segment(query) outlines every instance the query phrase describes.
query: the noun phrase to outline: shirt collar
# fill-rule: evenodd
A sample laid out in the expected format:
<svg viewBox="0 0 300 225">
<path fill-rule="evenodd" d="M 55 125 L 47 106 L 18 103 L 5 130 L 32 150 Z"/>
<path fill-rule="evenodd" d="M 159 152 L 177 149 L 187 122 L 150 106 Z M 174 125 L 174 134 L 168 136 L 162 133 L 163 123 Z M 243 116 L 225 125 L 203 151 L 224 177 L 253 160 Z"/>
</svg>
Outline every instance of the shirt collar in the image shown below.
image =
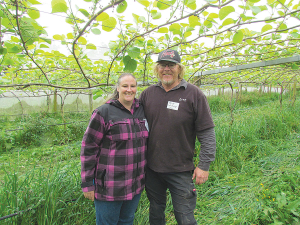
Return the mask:
<svg viewBox="0 0 300 225">
<path fill-rule="evenodd" d="M 186 90 L 188 82 L 183 79 L 182 79 L 178 85 L 171 89 L 172 90 L 176 90 L 182 87 L 184 87 Z M 165 88 L 163 87 L 161 81 L 160 81 L 156 84 L 154 85 L 160 87 L 163 89 Z"/>
</svg>

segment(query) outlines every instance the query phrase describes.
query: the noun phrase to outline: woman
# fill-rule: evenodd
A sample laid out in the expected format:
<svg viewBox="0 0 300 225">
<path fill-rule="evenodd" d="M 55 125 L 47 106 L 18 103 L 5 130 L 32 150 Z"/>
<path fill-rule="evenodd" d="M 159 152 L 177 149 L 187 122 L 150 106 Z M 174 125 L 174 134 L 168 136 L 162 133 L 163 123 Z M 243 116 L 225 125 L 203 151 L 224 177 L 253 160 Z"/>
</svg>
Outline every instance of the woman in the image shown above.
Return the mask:
<svg viewBox="0 0 300 225">
<path fill-rule="evenodd" d="M 145 184 L 146 148 L 148 133 L 143 108 L 135 97 L 137 89 L 137 82 L 135 78 L 132 74 L 126 73 L 119 77 L 113 97 L 104 104 L 96 109 L 93 113 L 89 124 L 83 138 L 81 150 L 81 165 L 82 189 L 86 198 L 94 201 L 96 212 L 96 225 L 130 224 L 133 224 L 135 211 Z"/>
</svg>

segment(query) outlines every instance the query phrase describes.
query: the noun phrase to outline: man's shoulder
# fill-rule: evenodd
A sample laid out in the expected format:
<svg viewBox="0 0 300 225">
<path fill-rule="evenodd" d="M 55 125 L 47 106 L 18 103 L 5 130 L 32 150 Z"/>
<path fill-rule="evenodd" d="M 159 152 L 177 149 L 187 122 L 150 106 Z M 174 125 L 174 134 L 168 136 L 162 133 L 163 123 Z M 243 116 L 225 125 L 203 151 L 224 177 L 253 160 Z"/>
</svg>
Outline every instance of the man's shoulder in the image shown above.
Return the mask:
<svg viewBox="0 0 300 225">
<path fill-rule="evenodd" d="M 150 93 L 154 90 L 156 89 L 154 88 L 160 87 L 156 84 L 152 84 L 154 85 L 151 85 L 148 87 L 143 91 L 142 90 L 142 94 L 145 94 Z"/>
</svg>

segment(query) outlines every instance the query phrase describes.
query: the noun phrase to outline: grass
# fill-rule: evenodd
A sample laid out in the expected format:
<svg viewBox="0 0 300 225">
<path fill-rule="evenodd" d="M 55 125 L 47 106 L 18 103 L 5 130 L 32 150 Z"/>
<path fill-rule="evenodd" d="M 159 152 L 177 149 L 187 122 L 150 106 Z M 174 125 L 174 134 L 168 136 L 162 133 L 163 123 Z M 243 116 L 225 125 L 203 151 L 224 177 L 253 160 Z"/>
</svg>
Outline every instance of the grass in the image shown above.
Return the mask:
<svg viewBox="0 0 300 225">
<path fill-rule="evenodd" d="M 214 100 L 209 99 L 216 127 L 217 149 L 216 160 L 211 164 L 209 181 L 202 185 L 197 187 L 198 195 L 197 208 L 195 212 L 195 216 L 199 224 L 300 224 L 300 202 L 299 198 L 300 176 L 300 123 L 300 100 L 296 101 L 293 108 L 289 101 L 286 97 L 281 107 L 277 95 L 261 96 L 263 103 L 257 95 L 249 94 L 241 96 L 234 112 L 234 123 L 230 123 L 232 119 L 230 112 L 216 107 L 221 101 L 230 104 L 230 98 L 216 96 Z M 13 144 L 0 153 L 0 217 L 24 210 L 21 214 L 4 220 L 6 224 L 95 224 L 94 206 L 92 202 L 83 198 L 80 186 L 80 163 L 79 158 L 81 138 L 88 123 L 82 125 L 74 125 L 74 131 L 66 130 L 62 127 L 47 131 L 52 139 L 42 138 L 28 145 L 19 141 L 15 141 L 20 133 L 12 134 L 8 137 L 3 137 L 6 133 L 2 132 L 1 138 Z M 148 213 L 149 203 L 144 191 L 135 218 L 135 225 L 148 224 Z M 35 115 L 26 122 L 23 117 L 13 124 L 16 128 L 20 123 L 27 124 L 32 123 L 38 118 L 44 118 L 46 122 L 59 123 L 59 117 L 55 118 L 45 115 L 41 117 Z M 176 224 L 169 196 L 166 212 L 167 225 Z M 63 130 L 67 136 L 71 132 L 77 132 L 78 138 L 74 137 L 68 141 L 61 141 L 53 142 L 53 139 L 63 140 L 68 140 L 63 135 Z M 7 130 L 11 123 L 5 120 L 1 120 L 2 128 Z M 76 117 L 75 114 L 73 120 L 88 120 L 89 115 Z M 33 138 L 39 136 L 31 130 Z M 200 149 L 198 142 L 196 152 Z"/>
</svg>

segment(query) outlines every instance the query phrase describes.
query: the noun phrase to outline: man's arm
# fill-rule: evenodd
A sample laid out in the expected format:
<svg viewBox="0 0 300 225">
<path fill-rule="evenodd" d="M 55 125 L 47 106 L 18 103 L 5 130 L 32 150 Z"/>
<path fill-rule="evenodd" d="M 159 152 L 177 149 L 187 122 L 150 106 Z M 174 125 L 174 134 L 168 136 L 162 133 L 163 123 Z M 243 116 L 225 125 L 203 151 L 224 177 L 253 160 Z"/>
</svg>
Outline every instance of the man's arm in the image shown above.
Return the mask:
<svg viewBox="0 0 300 225">
<path fill-rule="evenodd" d="M 201 184 L 207 181 L 209 173 L 209 167 L 211 162 L 214 161 L 215 157 L 216 149 L 216 145 L 215 132 L 213 127 L 209 128 L 202 131 L 197 132 L 197 137 L 201 145 L 201 149 L 199 154 L 199 158 L 200 160 L 198 165 L 194 171 L 193 178 L 194 179 L 196 179 L 195 183 L 197 184 Z"/>
</svg>

